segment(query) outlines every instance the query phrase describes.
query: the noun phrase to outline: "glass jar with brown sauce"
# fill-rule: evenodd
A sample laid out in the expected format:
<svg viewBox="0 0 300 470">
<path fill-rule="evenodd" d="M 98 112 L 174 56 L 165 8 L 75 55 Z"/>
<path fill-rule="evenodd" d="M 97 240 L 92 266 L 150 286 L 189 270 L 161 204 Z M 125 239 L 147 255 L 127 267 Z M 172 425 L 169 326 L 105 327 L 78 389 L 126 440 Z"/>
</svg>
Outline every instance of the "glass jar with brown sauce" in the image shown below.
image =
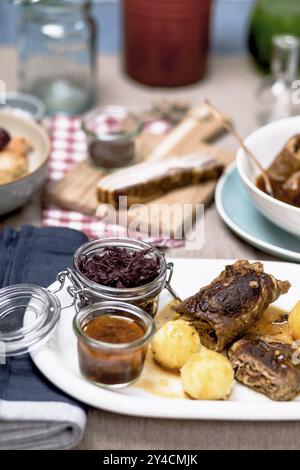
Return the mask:
<svg viewBox="0 0 300 470">
<path fill-rule="evenodd" d="M 148 345 L 155 331 L 155 326 L 152 317 L 141 309 L 135 306 L 121 302 L 111 302 L 107 301 L 90 305 L 80 310 L 76 315 L 73 322 L 73 327 L 77 337 L 79 365 L 82 375 L 97 385 L 115 388 L 124 387 L 134 382 L 140 376 L 144 363 Z"/>
</svg>

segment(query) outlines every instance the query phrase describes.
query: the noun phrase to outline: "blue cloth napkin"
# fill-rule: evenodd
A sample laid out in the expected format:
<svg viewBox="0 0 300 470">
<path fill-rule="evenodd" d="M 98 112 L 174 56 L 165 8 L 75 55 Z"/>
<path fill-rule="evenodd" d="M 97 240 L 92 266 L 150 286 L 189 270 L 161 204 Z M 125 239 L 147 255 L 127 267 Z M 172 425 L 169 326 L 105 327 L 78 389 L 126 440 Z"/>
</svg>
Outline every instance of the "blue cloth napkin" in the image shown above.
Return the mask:
<svg viewBox="0 0 300 470">
<path fill-rule="evenodd" d="M 0 449 L 65 449 L 75 447 L 82 437 L 85 428 L 86 418 L 86 410 L 84 406 L 57 389 L 35 367 L 28 354 L 21 356 L 8 358 L 5 365 L 0 365 Z M 71 265 L 73 254 L 80 245 L 86 241 L 85 235 L 74 230 L 63 228 L 38 228 L 31 226 L 23 226 L 20 232 L 10 229 L 6 229 L 0 235 L 0 287 L 21 283 L 30 283 L 45 287 L 49 286 L 55 279 L 58 272 Z"/>
</svg>

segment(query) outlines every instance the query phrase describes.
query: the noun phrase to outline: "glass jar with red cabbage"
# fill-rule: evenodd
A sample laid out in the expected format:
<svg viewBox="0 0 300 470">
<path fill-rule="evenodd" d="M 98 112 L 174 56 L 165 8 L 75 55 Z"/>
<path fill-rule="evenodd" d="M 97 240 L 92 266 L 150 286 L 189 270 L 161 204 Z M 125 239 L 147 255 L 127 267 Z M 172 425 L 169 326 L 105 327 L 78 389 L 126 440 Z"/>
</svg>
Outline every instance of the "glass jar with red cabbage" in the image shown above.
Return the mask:
<svg viewBox="0 0 300 470">
<path fill-rule="evenodd" d="M 69 277 L 77 290 L 80 308 L 99 301 L 120 301 L 132 304 L 143 309 L 153 317 L 157 312 L 159 295 L 165 287 L 171 290 L 169 283 L 173 266 L 171 262 L 167 265 L 164 255 L 154 247 L 144 241 L 125 238 L 100 238 L 83 244 L 76 252 L 73 259 L 73 269 L 69 270 Z M 168 269 L 171 274 L 167 280 Z"/>
</svg>

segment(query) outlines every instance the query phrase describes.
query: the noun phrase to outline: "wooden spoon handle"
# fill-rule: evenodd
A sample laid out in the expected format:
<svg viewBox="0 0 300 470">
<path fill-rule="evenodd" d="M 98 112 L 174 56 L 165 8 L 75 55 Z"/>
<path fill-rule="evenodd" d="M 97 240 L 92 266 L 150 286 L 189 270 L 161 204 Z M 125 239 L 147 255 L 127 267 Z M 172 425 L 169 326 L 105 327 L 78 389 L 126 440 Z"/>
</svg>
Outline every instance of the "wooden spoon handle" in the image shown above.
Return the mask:
<svg viewBox="0 0 300 470">
<path fill-rule="evenodd" d="M 235 137 L 239 144 L 243 149 L 253 160 L 257 166 L 260 170 L 264 178 L 266 186 L 267 192 L 271 195 L 273 195 L 273 191 L 269 176 L 264 168 L 256 157 L 252 152 L 245 144 L 243 140 L 232 125 L 218 109 L 207 99 L 203 100 L 211 112 L 222 124 L 227 131 Z"/>
</svg>

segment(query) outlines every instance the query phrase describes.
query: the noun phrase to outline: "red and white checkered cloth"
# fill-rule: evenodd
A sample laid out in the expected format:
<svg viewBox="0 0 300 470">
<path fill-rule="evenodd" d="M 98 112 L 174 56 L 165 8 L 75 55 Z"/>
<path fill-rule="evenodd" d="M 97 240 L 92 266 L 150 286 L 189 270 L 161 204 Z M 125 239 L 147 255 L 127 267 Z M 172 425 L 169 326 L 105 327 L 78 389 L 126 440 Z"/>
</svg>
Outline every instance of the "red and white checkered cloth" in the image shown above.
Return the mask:
<svg viewBox="0 0 300 470">
<path fill-rule="evenodd" d="M 80 118 L 58 115 L 48 120 L 47 125 L 52 145 L 49 167 L 48 182 L 52 182 L 60 180 L 71 169 L 73 165 L 85 159 L 87 154 L 87 147 L 85 134 L 80 127 Z M 90 238 L 97 238 L 101 236 L 129 236 L 125 227 L 117 225 L 109 225 L 97 217 L 85 215 L 81 213 L 62 209 L 53 205 L 48 205 L 43 208 L 42 218 L 44 226 L 60 226 L 67 227 L 79 230 L 83 232 Z M 137 232 L 134 234 L 130 233 L 130 236 L 141 238 L 161 247 L 175 247 L 183 245 L 183 241 L 179 240 L 161 239 L 152 239 Z M 155 134 L 165 134 L 172 128 L 166 121 L 151 121 L 146 124 L 148 130 Z"/>
</svg>

